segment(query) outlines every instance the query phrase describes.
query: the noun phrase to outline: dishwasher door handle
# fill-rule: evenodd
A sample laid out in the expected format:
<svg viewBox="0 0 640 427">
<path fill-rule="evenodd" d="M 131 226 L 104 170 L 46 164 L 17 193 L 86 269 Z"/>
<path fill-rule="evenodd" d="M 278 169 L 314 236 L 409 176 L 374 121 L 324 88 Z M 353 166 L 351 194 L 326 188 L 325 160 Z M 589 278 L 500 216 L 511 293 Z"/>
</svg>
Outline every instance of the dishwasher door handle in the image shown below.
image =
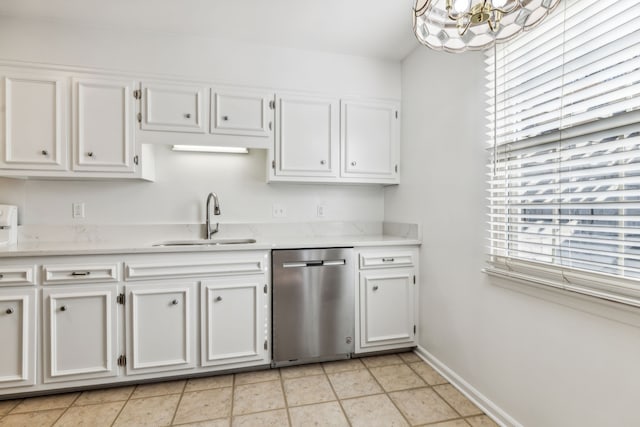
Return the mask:
<svg viewBox="0 0 640 427">
<path fill-rule="evenodd" d="M 298 268 L 305 267 L 326 266 L 330 266 L 345 265 L 347 262 L 343 259 L 341 260 L 329 260 L 325 261 L 321 260 L 315 261 L 289 262 L 282 263 L 282 268 Z"/>
</svg>

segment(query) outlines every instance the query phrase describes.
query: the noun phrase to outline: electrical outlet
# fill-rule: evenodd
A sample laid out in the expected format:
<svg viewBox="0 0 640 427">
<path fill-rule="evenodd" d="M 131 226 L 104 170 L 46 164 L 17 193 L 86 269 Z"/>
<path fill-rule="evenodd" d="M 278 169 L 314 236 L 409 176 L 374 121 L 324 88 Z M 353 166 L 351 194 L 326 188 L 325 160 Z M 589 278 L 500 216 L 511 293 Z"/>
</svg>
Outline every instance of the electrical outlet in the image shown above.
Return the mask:
<svg viewBox="0 0 640 427">
<path fill-rule="evenodd" d="M 273 217 L 286 217 L 287 215 L 286 208 L 282 205 L 278 204 L 274 204 L 272 209 Z"/>
<path fill-rule="evenodd" d="M 317 217 L 325 217 L 326 213 L 326 205 L 319 204 L 321 205 L 317 205 Z"/>
<path fill-rule="evenodd" d="M 77 202 L 72 204 L 72 218 L 75 219 L 84 219 L 85 217 L 85 206 L 84 202 Z"/>
</svg>

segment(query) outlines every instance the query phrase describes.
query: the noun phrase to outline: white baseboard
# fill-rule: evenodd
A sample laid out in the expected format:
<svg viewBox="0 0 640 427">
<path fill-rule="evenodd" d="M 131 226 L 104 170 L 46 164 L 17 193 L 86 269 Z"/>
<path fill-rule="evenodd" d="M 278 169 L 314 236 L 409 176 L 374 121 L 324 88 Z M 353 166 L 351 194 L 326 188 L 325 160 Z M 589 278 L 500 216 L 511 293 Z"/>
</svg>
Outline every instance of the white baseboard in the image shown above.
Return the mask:
<svg viewBox="0 0 640 427">
<path fill-rule="evenodd" d="M 415 353 L 428 363 L 439 373 L 486 414 L 502 427 L 521 427 L 523 426 L 519 423 L 507 413 L 472 386 L 456 373 L 421 346 L 417 346 Z"/>
</svg>

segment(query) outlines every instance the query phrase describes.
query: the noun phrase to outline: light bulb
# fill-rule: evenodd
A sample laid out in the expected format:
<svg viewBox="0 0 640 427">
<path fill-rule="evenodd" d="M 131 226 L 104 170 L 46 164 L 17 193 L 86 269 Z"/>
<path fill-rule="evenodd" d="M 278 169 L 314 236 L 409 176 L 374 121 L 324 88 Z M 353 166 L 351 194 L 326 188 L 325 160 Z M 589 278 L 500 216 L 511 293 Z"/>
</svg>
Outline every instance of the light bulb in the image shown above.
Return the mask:
<svg viewBox="0 0 640 427">
<path fill-rule="evenodd" d="M 492 4 L 494 8 L 502 8 L 506 5 L 508 0 L 492 0 Z"/>
<path fill-rule="evenodd" d="M 454 0 L 453 4 L 453 8 L 456 13 L 467 13 L 470 9 L 471 4 L 471 0 Z"/>
</svg>

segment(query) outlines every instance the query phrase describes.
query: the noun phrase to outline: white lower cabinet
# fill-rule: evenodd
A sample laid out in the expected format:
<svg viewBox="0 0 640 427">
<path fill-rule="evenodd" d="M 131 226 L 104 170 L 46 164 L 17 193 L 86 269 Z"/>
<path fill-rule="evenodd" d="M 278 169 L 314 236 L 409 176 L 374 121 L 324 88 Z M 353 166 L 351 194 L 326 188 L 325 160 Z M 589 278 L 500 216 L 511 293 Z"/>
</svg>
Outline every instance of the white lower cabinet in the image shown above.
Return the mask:
<svg viewBox="0 0 640 427">
<path fill-rule="evenodd" d="M 118 348 L 118 321 L 116 300 L 117 292 L 117 285 L 76 285 L 64 287 L 53 287 L 44 289 L 42 293 L 43 331 L 43 339 L 45 347 L 44 382 L 66 381 L 117 376 L 118 372 L 117 366 Z"/>
<path fill-rule="evenodd" d="M 267 285 L 261 276 L 243 276 L 245 277 L 221 278 L 203 281 L 201 285 L 201 311 L 202 315 L 201 356 L 203 366 L 227 365 L 237 363 L 256 361 L 269 363 L 268 350 Z"/>
<path fill-rule="evenodd" d="M 359 254 L 360 273 L 359 274 L 356 324 L 357 336 L 356 353 L 361 353 L 411 347 L 416 345 L 416 312 L 417 292 L 416 277 L 417 249 L 383 249 L 366 250 Z"/>
<path fill-rule="evenodd" d="M 166 284 L 153 284 L 127 285 L 125 295 L 127 347 L 127 374 L 161 372 L 170 370 L 195 368 L 195 316 L 197 316 L 195 282 L 177 282 Z"/>
<path fill-rule="evenodd" d="M 2 351 L 0 351 L 0 389 L 5 389 L 9 392 L 16 387 L 35 385 L 36 373 L 36 289 L 0 289 L 0 337 L 2 337 Z"/>
<path fill-rule="evenodd" d="M 383 345 L 414 344 L 414 315 L 413 311 L 414 287 L 413 280 L 414 270 L 381 270 L 381 271 L 361 273 L 360 296 L 361 305 L 360 320 L 361 340 L 359 345 L 363 348 Z"/>
</svg>

